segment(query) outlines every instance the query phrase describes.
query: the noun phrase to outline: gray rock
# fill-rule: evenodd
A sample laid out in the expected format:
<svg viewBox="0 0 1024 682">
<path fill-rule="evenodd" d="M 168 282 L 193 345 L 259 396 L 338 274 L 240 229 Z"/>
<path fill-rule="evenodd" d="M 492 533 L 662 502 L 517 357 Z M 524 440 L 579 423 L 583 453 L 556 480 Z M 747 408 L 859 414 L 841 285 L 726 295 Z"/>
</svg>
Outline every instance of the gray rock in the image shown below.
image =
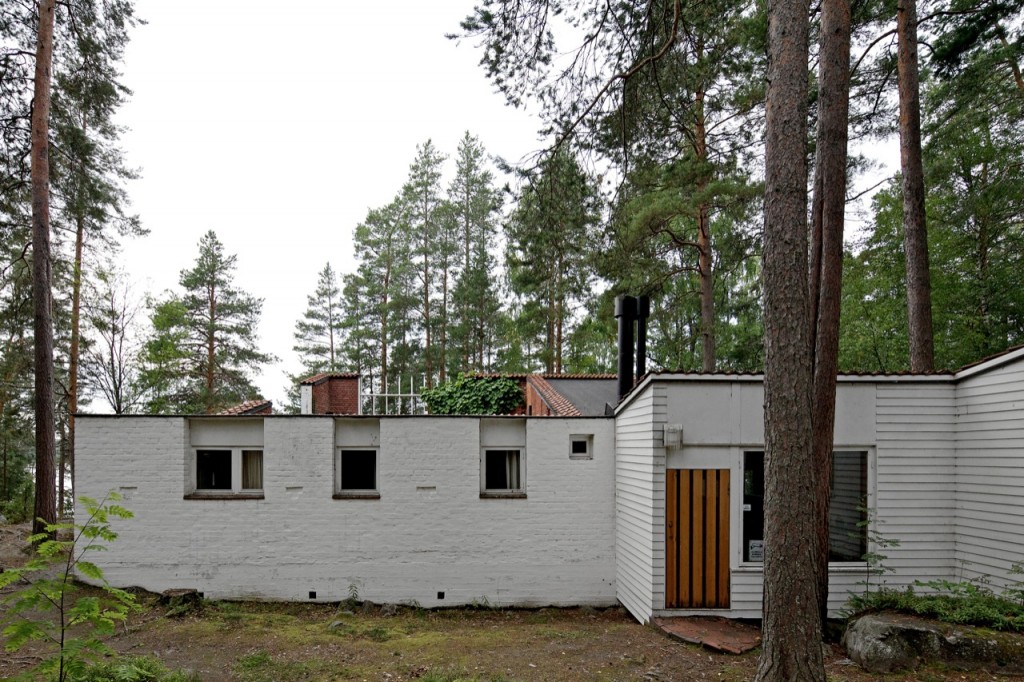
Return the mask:
<svg viewBox="0 0 1024 682">
<path fill-rule="evenodd" d="M 884 673 L 917 669 L 922 659 L 935 660 L 940 650 L 938 633 L 921 623 L 895 622 L 890 614 L 868 614 L 850 623 L 844 635 L 844 642 L 849 658 L 869 672 Z"/>
<path fill-rule="evenodd" d="M 861 616 L 849 624 L 843 639 L 849 658 L 869 672 L 886 673 L 915 669 L 921 665 L 940 662 L 959 669 L 986 667 L 1004 672 L 1024 672 L 1024 638 L 1016 634 L 999 632 L 968 626 L 960 626 L 928 620 L 909 615 L 883 612 Z"/>
</svg>

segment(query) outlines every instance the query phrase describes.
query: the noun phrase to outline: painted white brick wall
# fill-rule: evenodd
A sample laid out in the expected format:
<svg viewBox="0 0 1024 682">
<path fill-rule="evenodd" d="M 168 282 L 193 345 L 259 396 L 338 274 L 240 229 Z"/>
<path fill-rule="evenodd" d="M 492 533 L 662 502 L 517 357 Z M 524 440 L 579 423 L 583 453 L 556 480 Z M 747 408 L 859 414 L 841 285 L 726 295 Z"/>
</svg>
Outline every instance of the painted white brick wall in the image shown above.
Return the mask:
<svg viewBox="0 0 1024 682">
<path fill-rule="evenodd" d="M 455 605 L 487 600 L 492 605 L 615 604 L 614 429 L 611 419 L 527 418 L 526 499 L 480 499 L 480 420 L 466 417 L 381 417 L 378 471 L 379 499 L 333 499 L 335 420 L 328 416 L 274 417 L 264 419 L 264 500 L 183 500 L 188 480 L 189 419 L 178 417 L 81 416 L 78 421 L 76 464 L 80 494 L 100 499 L 108 490 L 121 490 L 136 518 L 115 524 L 120 536 L 108 551 L 94 557 L 115 586 L 137 585 L 154 591 L 191 586 L 211 598 L 249 598 L 303 600 L 314 590 L 318 601 L 342 600 L 353 586 L 361 598 L 381 602 L 416 601 L 424 606 Z M 569 434 L 594 434 L 592 460 L 569 460 Z"/>
</svg>

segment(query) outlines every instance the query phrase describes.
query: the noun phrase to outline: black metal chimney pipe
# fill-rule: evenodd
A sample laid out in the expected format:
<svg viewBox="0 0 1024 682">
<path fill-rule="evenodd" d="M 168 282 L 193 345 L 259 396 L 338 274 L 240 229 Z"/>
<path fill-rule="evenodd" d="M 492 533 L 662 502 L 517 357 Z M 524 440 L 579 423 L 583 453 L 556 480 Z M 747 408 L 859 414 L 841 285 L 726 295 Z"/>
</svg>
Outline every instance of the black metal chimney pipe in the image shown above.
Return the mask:
<svg viewBox="0 0 1024 682">
<path fill-rule="evenodd" d="M 617 399 L 619 400 L 632 389 L 634 381 L 633 371 L 634 359 L 634 348 L 633 325 L 636 318 L 637 302 L 633 296 L 620 296 L 615 297 L 614 315 L 618 322 L 618 369 L 617 376 L 618 382 Z"/>
<path fill-rule="evenodd" d="M 637 298 L 637 309 L 636 313 L 637 321 L 637 335 L 636 342 L 637 346 L 636 357 L 636 378 L 638 380 L 646 374 L 646 351 L 647 319 L 650 313 L 650 301 L 649 296 L 644 295 Z"/>
</svg>

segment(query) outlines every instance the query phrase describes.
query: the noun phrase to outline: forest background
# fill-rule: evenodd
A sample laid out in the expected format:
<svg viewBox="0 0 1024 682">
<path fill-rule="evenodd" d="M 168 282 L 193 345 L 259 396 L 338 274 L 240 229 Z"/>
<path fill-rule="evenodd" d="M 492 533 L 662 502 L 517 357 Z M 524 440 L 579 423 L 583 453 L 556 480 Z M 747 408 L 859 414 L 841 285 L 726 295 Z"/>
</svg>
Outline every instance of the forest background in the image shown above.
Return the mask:
<svg viewBox="0 0 1024 682">
<path fill-rule="evenodd" d="M 215 410 L 258 395 L 278 352 L 260 342 L 260 318 L 275 288 L 303 289 L 306 300 L 285 324 L 295 352 L 285 369 L 294 378 L 321 371 L 360 371 L 378 387 L 411 375 L 428 385 L 464 372 L 614 372 L 613 296 L 620 293 L 651 295 L 650 362 L 655 368 L 760 372 L 763 364 L 760 257 L 763 150 L 764 7 L 754 2 L 707 2 L 683 16 L 684 40 L 655 68 L 625 82 L 597 110 L 553 113 L 557 83 L 531 83 L 536 100 L 494 79 L 508 100 L 532 111 L 533 140 L 504 147 L 499 161 L 475 127 L 491 115 L 472 111 L 442 146 L 432 141 L 430 96 L 404 92 L 400 104 L 329 109 L 295 127 L 293 149 L 331 156 L 330 168 L 371 178 L 374 195 L 306 168 L 300 154 L 263 172 L 281 183 L 247 185 L 247 198 L 225 194 L 219 210 L 141 213 L 131 200 L 140 172 L 170 186 L 169 170 L 126 155 L 122 111 L 133 101 L 120 71 L 130 72 L 125 51 L 139 26 L 133 4 L 67 4 L 57 22 L 52 142 L 56 357 L 60 459 L 71 470 L 72 408 L 115 412 Z M 1022 167 L 1020 6 L 1015 3 L 941 0 L 920 7 L 924 148 L 937 368 L 957 367 L 1021 342 Z M 3 156 L 0 387 L 0 494 L 12 515 L 29 488 L 32 456 L 30 260 L 26 155 L 34 20 L 32 3 L 7 3 L 3 10 Z M 852 156 L 848 206 L 868 205 L 861 230 L 847 231 L 839 360 L 841 370 L 893 372 L 908 369 L 901 196 L 898 178 L 885 178 L 867 200 L 863 190 L 875 184 L 868 158 Z M 855 4 L 851 137 L 855 150 L 891 146 L 896 125 L 894 8 L 884 3 Z M 206 168 L 230 177 L 232 164 L 259 165 L 262 157 L 239 147 L 254 137 L 231 133 L 238 118 L 210 100 L 241 98 L 253 112 L 276 98 L 244 99 L 257 84 L 240 77 L 199 97 L 191 116 L 211 129 L 189 155 L 196 197 L 210 192 Z M 329 146 L 328 123 L 361 132 L 354 111 L 386 112 L 407 156 L 383 173 Z M 464 7 L 444 20 L 433 41 L 452 48 L 488 89 L 478 64 L 481 27 Z M 224 222 L 253 218 L 272 194 L 285 196 L 295 214 L 273 212 L 275 232 L 250 226 L 248 238 L 226 239 Z M 303 212 L 303 193 L 327 195 L 335 205 L 373 204 L 349 224 Z M 145 286 L 126 262 L 175 273 L 164 289 Z M 251 241 L 271 241 L 279 251 L 272 266 L 251 256 Z M 318 78 L 305 78 L 284 100 L 302 101 Z M 272 38 L 273 14 L 263 7 L 260 38 Z M 271 287 L 252 294 L 250 267 Z M 174 204 L 189 206 L 188 190 L 168 191 Z M 151 243 L 162 257 L 140 257 L 139 243 Z M 271 84 L 289 82 L 285 69 L 272 71 Z M 592 52 L 594 83 L 604 67 Z M 167 223 L 168 217 L 188 223 L 188 233 Z M 411 118 L 424 120 L 424 129 L 409 132 Z M 277 109 L 261 126 L 286 118 Z M 311 221 L 317 238 L 302 238 Z M 619 59 L 636 58 L 624 44 Z M 443 30 L 461 37 L 445 43 Z M 312 61 L 332 61 L 328 50 Z M 281 376 L 281 394 L 293 384 Z"/>
</svg>

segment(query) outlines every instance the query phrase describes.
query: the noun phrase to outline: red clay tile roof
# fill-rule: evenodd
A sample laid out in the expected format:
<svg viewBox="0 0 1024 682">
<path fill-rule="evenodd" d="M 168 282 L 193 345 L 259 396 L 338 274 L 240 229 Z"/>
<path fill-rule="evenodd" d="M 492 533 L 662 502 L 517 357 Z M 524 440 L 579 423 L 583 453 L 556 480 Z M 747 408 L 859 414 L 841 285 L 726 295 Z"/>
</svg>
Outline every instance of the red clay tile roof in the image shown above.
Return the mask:
<svg viewBox="0 0 1024 682">
<path fill-rule="evenodd" d="M 531 375 L 527 377 L 527 382 L 532 385 L 539 395 L 555 416 L 570 416 L 577 417 L 582 415 L 579 409 L 552 387 L 544 377 L 543 375 Z"/>
<path fill-rule="evenodd" d="M 322 372 L 306 378 L 300 381 L 300 385 L 314 385 L 331 378 L 359 378 L 360 374 L 357 372 Z"/>
<path fill-rule="evenodd" d="M 259 414 L 269 414 L 272 410 L 272 400 L 257 399 L 244 402 L 216 413 L 218 415 L 236 415 Z"/>
</svg>

